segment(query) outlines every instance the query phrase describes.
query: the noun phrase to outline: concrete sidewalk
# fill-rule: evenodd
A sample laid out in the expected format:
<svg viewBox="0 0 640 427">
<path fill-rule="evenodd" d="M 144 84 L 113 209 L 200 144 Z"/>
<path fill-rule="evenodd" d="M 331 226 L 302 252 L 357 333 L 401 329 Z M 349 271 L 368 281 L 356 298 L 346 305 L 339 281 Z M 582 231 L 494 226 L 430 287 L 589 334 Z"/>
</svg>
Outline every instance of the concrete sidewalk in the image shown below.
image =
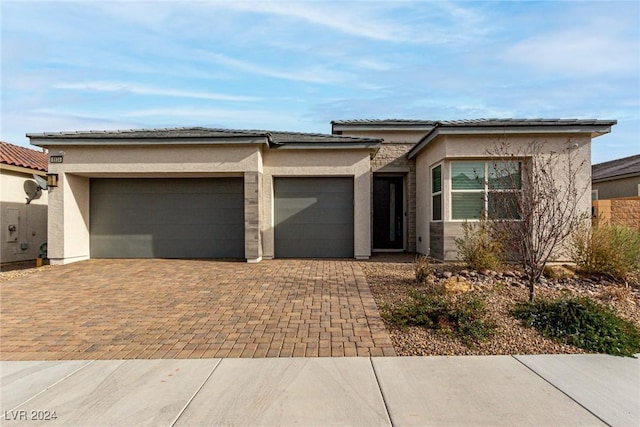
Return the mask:
<svg viewBox="0 0 640 427">
<path fill-rule="evenodd" d="M 336 358 L 196 359 L 0 362 L 1 422 L 3 426 L 45 425 L 41 419 L 54 416 L 46 425 L 88 426 L 117 425 L 187 426 L 192 425 L 360 425 L 364 426 L 447 425 L 596 425 L 637 426 L 640 419 L 640 360 L 598 355 L 542 355 L 538 356 L 496 356 Z"/>
</svg>

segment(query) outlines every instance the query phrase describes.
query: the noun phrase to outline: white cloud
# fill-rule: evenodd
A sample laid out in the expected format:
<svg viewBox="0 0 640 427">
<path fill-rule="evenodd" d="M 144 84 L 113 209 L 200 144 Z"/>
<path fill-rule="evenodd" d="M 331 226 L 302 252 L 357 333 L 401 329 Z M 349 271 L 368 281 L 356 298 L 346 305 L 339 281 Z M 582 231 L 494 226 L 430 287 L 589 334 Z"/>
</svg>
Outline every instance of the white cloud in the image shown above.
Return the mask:
<svg viewBox="0 0 640 427">
<path fill-rule="evenodd" d="M 446 2 L 429 2 L 428 14 L 432 19 L 414 26 L 411 19 L 404 22 L 392 19 L 393 13 L 400 9 L 408 12 L 407 8 L 410 4 L 402 2 L 334 2 L 330 1 L 316 2 L 289 2 L 267 1 L 255 2 L 233 1 L 229 2 L 214 3 L 216 8 L 222 7 L 241 12 L 261 13 L 296 19 L 337 31 L 341 33 L 376 41 L 384 41 L 402 43 L 428 43 L 439 44 L 462 40 L 480 31 L 480 17 L 471 10 Z M 451 22 L 456 27 L 453 31 L 450 26 Z M 413 14 L 419 14 L 416 9 Z"/>
<path fill-rule="evenodd" d="M 217 53 L 206 52 L 205 55 L 212 60 L 220 64 L 239 71 L 262 76 L 288 80 L 322 84 L 331 84 L 338 83 L 345 80 L 347 74 L 330 70 L 322 66 L 286 71 L 270 68 L 263 64 L 257 64 L 233 58 Z"/>
<path fill-rule="evenodd" d="M 638 69 L 638 63 L 639 43 L 636 39 L 619 34 L 615 31 L 599 32 L 588 26 L 572 29 L 568 29 L 529 38 L 518 43 L 507 49 L 506 56 L 509 61 L 516 62 L 541 71 L 574 75 L 594 75 L 610 73 L 627 73 Z"/>
<path fill-rule="evenodd" d="M 62 83 L 54 84 L 54 88 L 59 89 L 85 91 L 114 92 L 126 92 L 139 95 L 162 96 L 184 98 L 189 98 L 224 101 L 234 101 L 241 102 L 258 101 L 262 98 L 247 96 L 231 95 L 206 92 L 168 89 L 139 85 L 131 83 L 111 82 L 93 81 L 95 82 L 77 83 Z"/>
</svg>

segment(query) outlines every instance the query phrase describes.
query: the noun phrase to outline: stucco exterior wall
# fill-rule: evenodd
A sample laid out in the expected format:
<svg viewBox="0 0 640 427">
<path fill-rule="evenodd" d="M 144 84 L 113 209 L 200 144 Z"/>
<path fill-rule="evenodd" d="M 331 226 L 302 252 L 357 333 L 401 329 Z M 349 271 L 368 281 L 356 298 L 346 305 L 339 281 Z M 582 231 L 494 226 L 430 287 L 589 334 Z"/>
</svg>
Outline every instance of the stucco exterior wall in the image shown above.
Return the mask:
<svg viewBox="0 0 640 427">
<path fill-rule="evenodd" d="M 369 258 L 371 253 L 370 230 L 371 191 L 370 166 L 369 152 L 362 150 L 264 150 L 263 155 L 264 160 L 263 167 L 262 200 L 263 207 L 262 226 L 263 237 L 263 257 L 269 259 L 274 257 L 274 222 L 273 177 L 302 177 L 325 176 L 347 177 L 352 176 L 354 180 L 354 254 L 356 258 L 363 259 Z"/>
<path fill-rule="evenodd" d="M 249 194 L 254 200 L 245 200 L 245 229 L 258 233 L 259 206 L 258 193 L 250 191 L 253 187 L 258 188 L 261 169 L 261 145 L 252 144 L 244 146 L 233 145 L 183 146 L 159 145 L 143 147 L 135 146 L 82 146 L 48 147 L 52 156 L 64 151 L 64 163 L 49 164 L 49 172 L 59 174 L 59 186 L 50 190 L 48 239 L 49 243 L 49 256 L 52 264 L 62 264 L 90 258 L 90 177 L 197 177 L 242 176 L 249 174 Z M 247 239 L 245 234 L 245 251 L 249 260 L 259 261 L 259 235 Z"/>
<path fill-rule="evenodd" d="M 53 155 L 60 151 L 64 152 L 64 164 L 50 164 L 49 173 L 61 172 L 96 177 L 110 177 L 158 174 L 165 177 L 169 174 L 188 176 L 207 173 L 242 173 L 252 171 L 258 172 L 260 163 L 260 145 L 255 144 L 245 145 L 205 145 L 182 146 L 160 145 L 142 147 L 138 146 L 106 146 L 50 147 L 49 152 Z"/>
<path fill-rule="evenodd" d="M 39 198 L 32 200 L 30 204 L 26 204 L 26 195 L 24 187 L 26 181 L 34 181 L 32 174 L 37 171 L 25 170 L 21 172 L 16 168 L 10 170 L 0 166 L 0 257 L 0 263 L 6 263 L 33 260 L 38 257 L 41 244 L 47 242 L 47 214 L 48 192 L 43 190 Z M 9 233 L 9 224 L 16 225 L 16 231 Z M 38 172 L 37 174 L 44 176 L 44 172 Z"/>
<path fill-rule="evenodd" d="M 640 176 L 631 177 L 600 182 L 592 182 L 592 190 L 598 190 L 598 200 L 628 197 L 640 196 Z"/>
<path fill-rule="evenodd" d="M 414 130 L 410 129 L 398 130 L 387 130 L 375 129 L 363 130 L 349 129 L 341 131 L 341 135 L 346 136 L 369 138 L 382 138 L 385 143 L 408 143 L 413 146 L 423 138 L 428 132 L 428 130 Z"/>
<path fill-rule="evenodd" d="M 540 155 L 571 149 L 575 156 L 576 181 L 581 192 L 581 196 L 578 202 L 578 211 L 587 215 L 590 210 L 591 141 L 589 136 L 579 135 L 509 135 L 504 139 L 488 136 L 441 135 L 431 142 L 416 158 L 416 176 L 417 182 L 416 205 L 417 252 L 425 254 L 431 251 L 429 236 L 430 232 L 431 206 L 431 168 L 442 161 L 443 200 L 443 222 L 442 227 L 443 237 L 437 252 L 442 252 L 444 260 L 456 260 L 457 254 L 454 239 L 462 235 L 462 221 L 451 220 L 451 160 L 491 159 L 491 153 L 498 145 L 507 140 L 516 155 L 527 152 L 527 146 L 534 142 L 543 143 Z M 561 184 L 566 177 L 564 169 L 561 164 L 558 170 L 553 171 L 557 183 Z"/>
</svg>

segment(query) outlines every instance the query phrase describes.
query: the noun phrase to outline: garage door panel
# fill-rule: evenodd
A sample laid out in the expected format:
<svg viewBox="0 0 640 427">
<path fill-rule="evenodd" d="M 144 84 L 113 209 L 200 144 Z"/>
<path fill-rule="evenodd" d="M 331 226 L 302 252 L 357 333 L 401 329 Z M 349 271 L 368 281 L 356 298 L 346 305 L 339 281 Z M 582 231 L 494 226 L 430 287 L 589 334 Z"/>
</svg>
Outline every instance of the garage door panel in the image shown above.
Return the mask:
<svg viewBox="0 0 640 427">
<path fill-rule="evenodd" d="M 276 257 L 353 257 L 353 178 L 339 178 L 316 177 L 312 178 L 275 178 L 274 187 L 275 253 Z"/>
<path fill-rule="evenodd" d="M 314 241 L 312 245 L 307 246 L 302 252 L 300 249 L 300 239 L 284 239 L 278 241 L 279 246 L 276 254 L 281 253 L 285 255 L 276 255 L 282 257 L 322 258 L 349 258 L 353 257 L 353 249 L 350 250 L 342 246 L 343 242 L 338 242 L 331 240 L 320 241 L 322 240 Z M 303 254 L 301 255 L 287 255 L 288 254 Z"/>
<path fill-rule="evenodd" d="M 244 257 L 244 194 L 242 178 L 220 178 L 198 179 L 91 179 L 91 256 L 97 258 L 197 258 Z"/>
<path fill-rule="evenodd" d="M 291 224 L 347 224 L 351 227 L 353 223 L 351 218 L 344 218 L 344 213 L 352 208 L 348 206 L 341 209 L 324 209 L 320 208 L 308 209 L 301 211 L 297 211 L 294 209 L 281 210 L 281 219 Z"/>
<path fill-rule="evenodd" d="M 288 239 L 301 240 L 301 236 L 304 236 L 307 240 L 311 239 L 316 240 L 333 240 L 337 243 L 339 242 L 348 243 L 351 239 L 353 224 L 337 224 L 333 223 L 325 227 L 310 227 L 306 224 L 287 224 L 286 228 L 281 229 L 279 233 L 279 238 L 284 239 Z"/>
</svg>

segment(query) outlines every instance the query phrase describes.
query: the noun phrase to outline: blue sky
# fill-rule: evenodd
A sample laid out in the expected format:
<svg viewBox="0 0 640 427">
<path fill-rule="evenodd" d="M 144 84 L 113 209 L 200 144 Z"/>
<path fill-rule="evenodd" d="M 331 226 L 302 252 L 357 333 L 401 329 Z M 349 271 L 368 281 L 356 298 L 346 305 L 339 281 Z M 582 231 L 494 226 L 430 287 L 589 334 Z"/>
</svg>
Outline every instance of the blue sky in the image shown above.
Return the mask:
<svg viewBox="0 0 640 427">
<path fill-rule="evenodd" d="M 640 4 L 636 2 L 553 2 L 309 1 L 305 2 L 239 1 L 1 1 L 1 140 L 27 146 L 26 133 L 95 129 L 119 129 L 194 126 L 301 131 L 330 133 L 330 120 L 366 118 L 441 119 L 490 118 L 585 118 L 618 119 L 611 134 L 594 139 L 591 160 L 595 163 L 640 153 Z"/>
</svg>

